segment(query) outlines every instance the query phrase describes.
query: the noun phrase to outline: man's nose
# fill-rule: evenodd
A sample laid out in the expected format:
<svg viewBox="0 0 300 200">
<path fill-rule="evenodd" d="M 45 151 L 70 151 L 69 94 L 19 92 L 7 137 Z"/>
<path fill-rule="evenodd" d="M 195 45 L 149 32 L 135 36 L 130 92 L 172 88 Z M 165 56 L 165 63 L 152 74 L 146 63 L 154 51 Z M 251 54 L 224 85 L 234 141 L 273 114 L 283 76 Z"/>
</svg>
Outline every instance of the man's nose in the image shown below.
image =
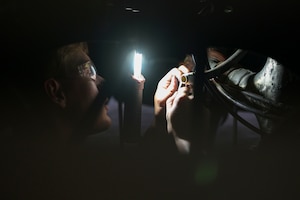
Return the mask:
<svg viewBox="0 0 300 200">
<path fill-rule="evenodd" d="M 112 88 L 110 86 L 112 85 L 108 84 L 108 83 L 104 78 L 99 75 L 97 75 L 96 80 L 97 87 L 100 95 L 101 92 L 101 96 L 106 97 L 110 97 L 112 93 Z"/>
<path fill-rule="evenodd" d="M 102 85 L 105 81 L 105 79 L 99 75 L 96 75 L 96 82 L 97 86 L 98 86 Z"/>
</svg>

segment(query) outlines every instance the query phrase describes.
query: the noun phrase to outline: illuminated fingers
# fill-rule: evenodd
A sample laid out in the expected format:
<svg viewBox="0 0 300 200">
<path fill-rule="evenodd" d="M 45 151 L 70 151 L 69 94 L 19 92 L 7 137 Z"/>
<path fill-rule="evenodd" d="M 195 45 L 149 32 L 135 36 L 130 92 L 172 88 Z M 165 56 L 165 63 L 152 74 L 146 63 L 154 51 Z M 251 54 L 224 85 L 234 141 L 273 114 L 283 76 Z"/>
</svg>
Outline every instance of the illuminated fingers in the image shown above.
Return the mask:
<svg viewBox="0 0 300 200">
<path fill-rule="evenodd" d="M 180 80 L 181 74 L 181 72 L 176 68 L 174 68 L 171 70 L 159 81 L 158 86 L 158 87 L 162 87 L 167 88 L 169 85 L 173 76 L 174 76 L 179 80 Z"/>
<path fill-rule="evenodd" d="M 166 104 L 167 110 L 169 110 L 169 112 L 172 108 L 173 103 L 175 98 L 176 98 L 177 94 L 177 92 L 174 93 L 174 94 L 167 99 Z"/>
<path fill-rule="evenodd" d="M 180 75 L 185 73 L 192 72 L 188 69 L 190 68 L 185 67 L 187 66 L 181 65 L 178 67 L 178 71 L 179 69 L 181 73 Z"/>
<path fill-rule="evenodd" d="M 189 92 L 189 88 L 187 87 L 182 87 L 178 89 L 176 96 L 174 99 L 174 104 L 176 105 L 180 103 L 182 101 L 188 98 Z"/>
<path fill-rule="evenodd" d="M 166 101 L 175 93 L 178 91 L 178 86 L 180 81 L 181 83 L 181 78 L 182 74 L 188 72 L 188 69 L 183 65 L 182 65 L 177 68 L 172 68 L 159 82 L 157 86 L 156 92 L 154 97 L 155 105 L 160 107 L 164 107 L 166 105 Z M 186 96 L 188 93 L 188 88 L 187 90 L 185 86 L 184 88 L 179 88 L 180 90 L 179 92 L 181 97 L 181 93 L 185 93 Z"/>
<path fill-rule="evenodd" d="M 169 92 L 169 93 L 173 94 L 176 90 L 177 92 L 178 86 L 178 81 L 175 76 L 172 76 L 170 84 L 167 89 Z"/>
<path fill-rule="evenodd" d="M 166 88 L 158 88 L 156 92 L 156 98 L 159 102 L 159 104 L 160 106 L 164 106 L 166 102 L 167 99 L 171 96 L 177 91 L 178 84 L 178 82 L 174 75 L 171 79 L 170 83 L 169 84 Z"/>
</svg>

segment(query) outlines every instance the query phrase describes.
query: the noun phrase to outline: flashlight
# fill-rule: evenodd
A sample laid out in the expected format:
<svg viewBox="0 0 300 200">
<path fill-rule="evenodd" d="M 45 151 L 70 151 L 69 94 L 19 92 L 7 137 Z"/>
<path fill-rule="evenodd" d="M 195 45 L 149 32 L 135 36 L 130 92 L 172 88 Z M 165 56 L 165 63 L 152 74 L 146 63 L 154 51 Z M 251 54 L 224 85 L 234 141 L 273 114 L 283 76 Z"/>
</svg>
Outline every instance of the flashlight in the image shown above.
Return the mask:
<svg viewBox="0 0 300 200">
<path fill-rule="evenodd" d="M 142 56 L 143 58 L 142 54 L 135 51 L 134 56 L 134 75 L 133 73 L 134 78 L 138 79 L 138 80 L 142 78 L 141 72 L 142 70 Z"/>
<path fill-rule="evenodd" d="M 124 100 L 124 111 L 123 119 L 121 131 L 121 144 L 123 147 L 125 143 L 138 143 L 140 139 L 141 135 L 141 121 L 143 94 L 144 85 L 145 79 L 141 72 L 142 70 L 142 54 L 135 51 L 133 59 L 133 74 L 129 82 L 131 88 L 127 92 L 127 96 Z"/>
</svg>

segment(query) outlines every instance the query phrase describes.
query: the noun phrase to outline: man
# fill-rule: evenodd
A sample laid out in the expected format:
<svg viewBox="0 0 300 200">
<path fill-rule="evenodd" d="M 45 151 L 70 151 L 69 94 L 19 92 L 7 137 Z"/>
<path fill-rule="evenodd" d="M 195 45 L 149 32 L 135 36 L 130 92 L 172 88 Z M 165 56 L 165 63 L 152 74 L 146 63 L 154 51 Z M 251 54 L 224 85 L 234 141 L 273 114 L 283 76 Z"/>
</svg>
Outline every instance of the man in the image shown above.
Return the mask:
<svg viewBox="0 0 300 200">
<path fill-rule="evenodd" d="M 64 132 L 59 134 L 68 139 L 76 134 L 76 127 L 82 130 L 82 128 L 91 133 L 101 132 L 109 127 L 111 123 L 111 119 L 107 114 L 107 109 L 108 97 L 103 87 L 104 83 L 104 79 L 96 73 L 96 68 L 88 55 L 87 45 L 84 43 L 79 43 L 61 47 L 54 56 L 54 60 L 58 62 L 48 65 L 44 87 L 49 100 L 53 108 L 48 110 L 58 116 L 54 116 L 63 118 L 57 121 L 56 128 L 60 129 Z M 88 115 L 91 114 L 95 119 L 92 118 Z M 92 122 L 87 122 L 88 118 Z M 91 125 L 91 127 L 86 127 L 86 125 Z"/>
<path fill-rule="evenodd" d="M 16 95 L 19 95 L 20 103 L 24 105 L 25 119 L 18 121 L 26 123 L 27 129 L 18 131 L 26 132 L 26 137 L 31 136 L 37 140 L 66 142 L 75 139 L 85 137 L 89 134 L 101 132 L 109 127 L 111 123 L 111 119 L 107 114 L 108 93 L 104 86 L 104 79 L 96 73 L 96 68 L 88 55 L 87 43 L 78 43 L 68 45 L 55 49 L 43 54 L 35 60 L 41 61 L 27 67 L 36 73 L 31 74 L 27 72 L 23 74 L 23 90 L 18 90 L 19 86 L 16 90 Z"/>
<path fill-rule="evenodd" d="M 11 88 L 11 97 L 15 103 L 10 105 L 13 109 L 15 115 L 10 118 L 13 126 L 11 130 L 13 138 L 3 146 L 3 153 L 7 159 L 4 166 L 6 170 L 2 177 L 3 188 L 5 198 L 13 196 L 18 199 L 92 199 L 101 197 L 110 199 L 121 198 L 135 198 L 131 195 L 152 194 L 152 189 L 163 191 L 173 191 L 176 186 L 176 182 L 170 183 L 169 179 L 182 168 L 176 167 L 166 174 L 164 170 L 169 167 L 168 160 L 177 161 L 176 156 L 172 158 L 168 155 L 177 155 L 176 149 L 165 148 L 166 152 L 139 151 L 133 158 L 129 155 L 125 155 L 121 152 L 90 152 L 81 143 L 88 135 L 106 130 L 111 124 L 111 120 L 107 113 L 107 106 L 109 94 L 103 78 L 96 73 L 96 69 L 88 54 L 87 43 L 77 43 L 51 49 L 47 49 L 43 52 L 34 54 L 29 50 L 23 55 L 19 52 L 23 59 L 17 59 L 10 69 L 15 70 L 16 65 L 19 76 Z M 168 112 L 170 116 L 177 111 L 176 104 L 185 99 L 187 87 L 177 89 L 178 79 L 184 73 L 190 71 L 183 65 L 174 69 L 157 85 L 156 102 L 159 107 L 155 106 L 155 114 L 162 116 L 163 122 L 155 125 L 160 130 L 166 128 L 163 124 L 167 121 L 164 116 L 165 103 L 169 97 L 175 99 L 172 103 L 168 100 L 169 108 L 173 107 L 173 112 Z M 165 143 L 173 145 L 173 140 L 167 135 L 166 140 L 160 141 L 166 148 Z M 160 157 L 153 160 L 151 155 L 157 155 L 161 153 Z M 167 177 L 162 180 L 159 177 L 163 174 Z M 33 53 L 38 49 L 33 48 Z M 163 94 L 159 98 L 157 94 Z M 159 163 L 159 168 L 155 167 Z"/>
<path fill-rule="evenodd" d="M 3 198 L 26 199 L 81 199 L 80 195 L 84 194 L 88 199 L 92 196 L 103 192 L 103 197 L 110 194 L 106 192 L 111 188 L 110 175 L 111 158 L 109 153 L 99 155 L 89 154 L 81 145 L 81 141 L 90 134 L 96 133 L 106 130 L 111 124 L 111 120 L 107 113 L 108 93 L 104 86 L 104 79 L 96 73 L 96 68 L 88 55 L 87 43 L 76 43 L 56 48 L 50 48 L 41 53 L 32 47 L 37 54 L 33 54 L 30 47 L 24 52 L 13 55 L 19 59 L 12 60 L 10 70 L 14 71 L 14 83 L 6 82 L 7 88 L 10 93 L 7 103 L 11 122 L 6 124 L 10 125 L 8 137 L 3 142 L 2 149 L 5 173 L 1 176 L 3 185 Z M 101 187 L 95 194 L 95 187 Z M 85 184 L 90 185 L 87 189 Z"/>
</svg>

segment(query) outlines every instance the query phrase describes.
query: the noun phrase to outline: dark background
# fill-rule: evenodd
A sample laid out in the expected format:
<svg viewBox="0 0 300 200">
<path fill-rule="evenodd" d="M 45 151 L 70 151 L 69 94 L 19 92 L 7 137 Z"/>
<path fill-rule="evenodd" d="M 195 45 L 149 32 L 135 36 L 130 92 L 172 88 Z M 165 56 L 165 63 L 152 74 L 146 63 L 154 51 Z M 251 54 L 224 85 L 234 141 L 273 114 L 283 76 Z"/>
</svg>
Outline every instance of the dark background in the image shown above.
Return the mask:
<svg viewBox="0 0 300 200">
<path fill-rule="evenodd" d="M 22 88 L 24 84 L 23 80 L 27 78 L 26 84 L 30 84 L 31 79 L 27 77 L 38 77 L 40 71 L 32 65 L 38 66 L 39 57 L 49 48 L 80 41 L 89 41 L 91 56 L 97 66 L 99 73 L 106 77 L 113 77 L 110 81 L 117 97 L 122 99 L 122 94 L 117 93 L 126 86 L 122 84 L 131 72 L 127 56 L 133 49 L 141 49 L 145 56 L 143 74 L 146 78 L 143 102 L 151 106 L 153 93 L 157 82 L 169 69 L 177 65 L 187 53 L 193 53 L 198 61 L 202 48 L 209 46 L 222 46 L 247 49 L 264 56 L 273 57 L 297 74 L 299 73 L 298 59 L 299 31 L 299 1 L 289 0 L 282 1 L 260 0 L 192 0 L 177 1 L 169 0 L 101 0 L 40 1 L 32 0 L 1 0 L 0 7 L 1 91 L 3 95 L 1 99 L 1 121 L 5 123 L 11 115 L 10 105 L 17 111 L 21 107 L 10 92 L 11 84 Z M 37 179 L 46 184 L 44 188 L 38 181 L 34 185 L 46 189 L 45 193 L 37 187 L 37 193 L 47 195 L 49 199 L 57 194 L 48 185 L 52 183 L 57 188 L 62 187 L 63 194 L 71 194 L 71 199 L 81 199 L 77 194 L 101 197 L 109 193 L 124 198 L 118 189 L 127 190 L 130 195 L 138 193 L 152 195 L 165 199 L 172 193 L 174 197 L 181 192 L 178 188 L 188 187 L 187 181 L 190 177 L 182 179 L 174 177 L 186 162 L 181 162 L 178 168 L 160 152 L 158 158 L 150 159 L 157 162 L 146 162 L 146 172 L 139 170 L 136 164 L 141 161 L 141 157 L 114 161 L 112 166 L 106 160 L 112 159 L 107 149 L 100 150 L 105 159 L 96 159 L 81 152 L 71 152 L 65 156 L 58 152 L 62 159 L 56 168 L 52 166 L 51 158 L 40 155 L 43 162 L 33 163 L 32 172 L 38 172 L 41 164 L 41 174 L 52 180 L 52 174 L 46 173 L 53 168 L 63 174 L 53 172 L 53 183 L 36 173 Z M 205 197 L 205 192 L 217 197 L 234 199 L 276 199 L 299 194 L 299 164 L 298 160 L 299 142 L 293 137 L 272 141 L 259 157 L 249 158 L 243 154 L 237 159 L 225 159 L 226 166 L 215 188 L 206 187 L 196 188 L 197 197 Z M 99 139 L 110 148 L 119 144 L 118 125 L 112 127 L 115 135 L 92 135 L 86 143 L 92 148 L 96 147 L 98 154 Z M 19 157 L 2 151 L 8 161 L 15 160 L 12 169 L 10 162 L 5 162 L 9 170 L 3 172 L 9 181 L 13 181 L 10 176 L 19 165 L 20 160 L 28 161 L 20 151 Z M 24 184 L 33 176 L 27 173 L 26 168 L 20 168 L 22 173 L 16 175 L 24 175 L 24 183 L 19 185 L 22 191 L 31 191 L 31 185 Z M 147 107 L 147 123 L 143 122 L 143 130 L 152 117 L 151 107 Z M 218 141 L 231 145 L 231 134 L 224 138 L 220 137 Z M 113 106 L 113 119 L 117 122 L 117 104 L 112 100 Z M 178 199 L 192 194 L 189 189 L 182 192 Z M 258 137 L 252 137 L 250 132 L 249 140 L 256 144 Z M 140 12 L 125 11 L 127 7 L 140 10 Z M 230 130 L 231 120 L 223 126 L 229 125 L 226 130 Z M 121 183 L 118 175 L 124 176 Z M 138 181 L 145 176 L 145 182 Z M 118 188 L 111 191 L 105 188 Z M 161 196 L 161 191 L 168 196 Z M 294 92 L 297 96 L 299 88 Z M 90 199 L 84 195 L 82 199 Z M 244 142 L 244 137 L 239 141 Z M 34 152 L 34 156 L 40 152 Z"/>
</svg>

